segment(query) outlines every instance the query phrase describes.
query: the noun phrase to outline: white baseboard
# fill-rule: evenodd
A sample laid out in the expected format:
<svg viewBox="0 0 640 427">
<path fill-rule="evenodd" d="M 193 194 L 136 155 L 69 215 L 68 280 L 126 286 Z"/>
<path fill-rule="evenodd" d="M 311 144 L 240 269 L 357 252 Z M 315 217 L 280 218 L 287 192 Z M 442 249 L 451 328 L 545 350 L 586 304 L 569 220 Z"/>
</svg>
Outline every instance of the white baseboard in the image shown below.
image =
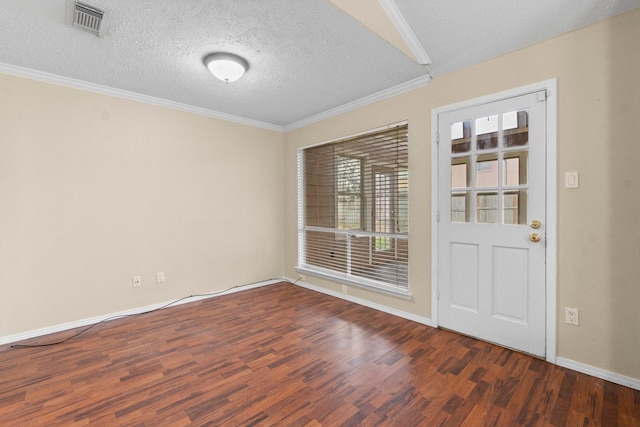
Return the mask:
<svg viewBox="0 0 640 427">
<path fill-rule="evenodd" d="M 141 313 L 158 309 L 169 305 L 174 306 L 229 294 L 282 282 L 285 279 L 294 284 L 294 280 L 286 278 L 278 278 L 232 288 L 218 292 L 188 297 L 174 303 L 170 301 L 136 308 L 52 326 L 38 329 L 17 334 L 0 337 L 0 345 L 8 344 L 38 337 L 53 333 L 60 332 L 101 322 L 111 318 L 117 318 Z M 353 296 L 340 293 L 321 287 L 298 281 L 295 285 L 348 301 L 410 320 L 432 327 L 436 327 L 430 318 L 395 309 Z M 556 357 L 556 365 L 563 367 L 598 378 L 640 391 L 640 379 L 633 378 L 562 357 Z"/>
<path fill-rule="evenodd" d="M 338 298 L 342 299 L 380 311 L 410 320 L 429 326 L 435 327 L 434 326 L 430 318 L 417 315 L 400 310 L 395 309 L 363 299 L 334 291 L 321 287 L 303 282 L 297 281 L 295 284 L 302 287 Z M 288 279 L 290 282 L 294 283 L 294 280 Z"/>
<path fill-rule="evenodd" d="M 556 357 L 556 364 L 569 369 L 634 389 L 640 390 L 640 380 L 568 359 L 560 357 Z M 296 285 L 325 294 L 352 302 L 394 315 L 418 322 L 429 326 L 436 327 L 430 319 L 425 317 L 416 315 L 399 310 L 394 309 L 359 298 L 344 294 L 321 287 L 298 281 Z M 294 282 L 291 278 L 287 280 Z"/>
<path fill-rule="evenodd" d="M 599 368 L 579 362 L 561 357 L 556 357 L 556 363 L 557 365 L 582 373 L 628 387 L 636 390 L 640 390 L 640 379 L 637 379 L 619 374 Z"/>
<path fill-rule="evenodd" d="M 171 301 L 164 302 L 131 309 L 109 314 L 79 320 L 24 332 L 22 333 L 0 337 L 0 345 L 13 343 L 75 328 L 91 325 L 110 319 L 120 318 L 126 316 L 133 315 L 155 310 L 167 306 L 174 306 L 229 294 L 241 291 L 269 285 L 282 282 L 284 279 L 270 279 L 270 280 L 244 285 L 234 287 L 221 291 L 216 291 L 205 294 L 191 296 L 175 302 Z"/>
</svg>

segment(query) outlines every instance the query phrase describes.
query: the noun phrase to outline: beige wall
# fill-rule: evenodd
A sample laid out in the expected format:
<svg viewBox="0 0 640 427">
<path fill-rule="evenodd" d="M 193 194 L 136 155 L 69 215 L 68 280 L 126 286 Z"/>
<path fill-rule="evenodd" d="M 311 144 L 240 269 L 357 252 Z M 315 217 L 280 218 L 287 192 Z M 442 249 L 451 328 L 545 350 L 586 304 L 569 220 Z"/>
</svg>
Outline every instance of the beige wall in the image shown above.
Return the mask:
<svg viewBox="0 0 640 427">
<path fill-rule="evenodd" d="M 196 293 L 220 290 L 235 285 L 264 280 L 283 275 L 283 134 L 116 98 L 0 74 L 0 337 L 165 301 Z M 142 275 L 143 287 L 133 290 L 131 282 L 133 275 Z M 155 284 L 156 271 L 166 272 L 166 284 Z"/>
<path fill-rule="evenodd" d="M 640 9 L 613 19 L 435 79 L 426 87 L 287 133 L 285 153 L 286 224 L 285 239 L 285 265 L 287 276 L 297 277 L 294 267 L 297 259 L 296 222 L 296 150 L 301 147 L 333 139 L 405 119 L 409 120 L 410 150 L 410 283 L 414 300 L 408 301 L 355 288 L 348 289 L 351 295 L 425 317 L 431 316 L 430 249 L 431 236 L 430 225 L 431 171 L 430 113 L 435 108 L 553 78 L 558 78 L 558 277 L 558 311 L 557 340 L 559 356 L 640 380 L 640 228 L 637 219 L 640 208 L 640 177 L 633 162 L 640 156 Z M 565 305 L 580 309 L 580 326 L 569 326 L 563 322 Z M 580 171 L 580 188 L 576 190 L 563 189 L 565 171 Z M 307 276 L 307 282 L 336 291 L 341 289 L 339 284 Z"/>
<path fill-rule="evenodd" d="M 0 74 L 0 337 L 234 285 L 283 275 L 296 278 L 296 149 L 402 120 L 410 121 L 410 283 L 414 297 L 410 301 L 350 287 L 351 295 L 421 316 L 431 317 L 431 233 L 430 229 L 431 167 L 431 109 L 552 78 L 558 78 L 558 319 L 563 319 L 563 306 L 579 308 L 581 325 L 577 327 L 558 322 L 558 355 L 640 380 L 640 228 L 636 222 L 640 207 L 640 179 L 633 161 L 640 157 L 640 10 L 435 79 L 426 87 L 284 134 Z M 580 171 L 581 189 L 569 190 L 562 188 L 564 171 Z M 342 288 L 336 283 L 307 276 L 308 282 L 338 291 Z M 167 284 L 154 284 L 156 270 L 166 272 Z M 144 277 L 141 289 L 130 287 L 133 274 Z"/>
</svg>

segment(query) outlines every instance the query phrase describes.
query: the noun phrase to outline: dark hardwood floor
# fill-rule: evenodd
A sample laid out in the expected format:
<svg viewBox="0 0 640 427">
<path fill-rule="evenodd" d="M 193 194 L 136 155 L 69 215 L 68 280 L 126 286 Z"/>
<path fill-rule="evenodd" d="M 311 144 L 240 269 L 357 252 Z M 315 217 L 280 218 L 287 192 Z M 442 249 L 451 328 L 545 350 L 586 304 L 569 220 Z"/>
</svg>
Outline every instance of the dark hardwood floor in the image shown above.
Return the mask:
<svg viewBox="0 0 640 427">
<path fill-rule="evenodd" d="M 209 425 L 214 426 L 282 425 L 287 426 L 361 426 L 380 425 L 403 426 L 640 426 L 640 392 L 546 363 L 538 359 L 443 330 L 439 330 L 292 285 L 282 283 L 174 307 L 143 315 L 107 322 L 62 345 L 31 349 L 0 348 L 0 426 L 104 425 L 151 426 Z M 71 335 L 69 331 L 38 339 L 43 342 Z"/>
</svg>

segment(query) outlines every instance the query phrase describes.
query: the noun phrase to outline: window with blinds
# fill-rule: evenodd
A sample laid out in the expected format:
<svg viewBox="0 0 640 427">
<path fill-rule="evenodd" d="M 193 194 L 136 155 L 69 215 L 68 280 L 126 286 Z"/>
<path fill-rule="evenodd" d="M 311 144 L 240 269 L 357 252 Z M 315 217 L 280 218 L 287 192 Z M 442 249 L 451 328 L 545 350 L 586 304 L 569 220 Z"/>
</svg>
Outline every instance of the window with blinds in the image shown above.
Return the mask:
<svg viewBox="0 0 640 427">
<path fill-rule="evenodd" d="M 397 294 L 408 295 L 408 229 L 409 225 L 408 170 L 408 124 L 400 124 L 342 140 L 298 150 L 298 238 L 299 248 L 298 271 L 326 277 L 346 283 L 379 289 Z"/>
</svg>

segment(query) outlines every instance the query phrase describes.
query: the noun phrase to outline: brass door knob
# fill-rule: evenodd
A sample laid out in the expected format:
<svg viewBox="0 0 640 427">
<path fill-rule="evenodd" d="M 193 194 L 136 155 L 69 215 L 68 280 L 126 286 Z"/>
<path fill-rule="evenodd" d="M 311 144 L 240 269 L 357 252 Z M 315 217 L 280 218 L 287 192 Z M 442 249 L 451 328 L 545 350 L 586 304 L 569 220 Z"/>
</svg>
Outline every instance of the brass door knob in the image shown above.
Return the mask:
<svg viewBox="0 0 640 427">
<path fill-rule="evenodd" d="M 537 220 L 532 220 L 529 225 L 530 225 L 531 228 L 535 229 L 539 229 L 541 226 L 541 222 Z"/>
<path fill-rule="evenodd" d="M 535 243 L 540 242 L 541 238 L 539 234 L 537 233 L 532 233 L 530 236 L 530 241 Z"/>
</svg>

